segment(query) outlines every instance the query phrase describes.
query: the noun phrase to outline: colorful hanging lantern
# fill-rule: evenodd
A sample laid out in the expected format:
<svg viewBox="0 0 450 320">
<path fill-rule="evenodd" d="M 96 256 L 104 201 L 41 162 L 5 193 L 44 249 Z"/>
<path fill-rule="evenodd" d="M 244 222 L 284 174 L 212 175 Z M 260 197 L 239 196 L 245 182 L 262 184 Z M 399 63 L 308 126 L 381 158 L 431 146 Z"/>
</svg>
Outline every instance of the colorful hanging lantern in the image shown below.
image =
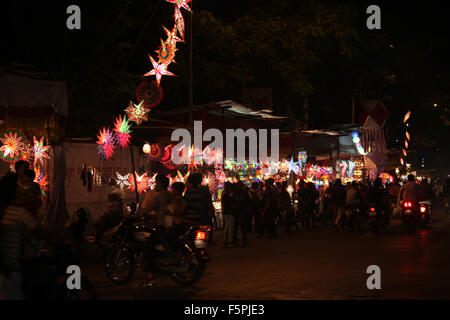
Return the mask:
<svg viewBox="0 0 450 320">
<path fill-rule="evenodd" d="M 166 162 L 170 160 L 171 160 L 172 151 L 173 149 L 173 145 L 169 145 L 165 147 L 165 149 L 164 154 L 161 160 L 160 161 L 162 162 Z"/>
<path fill-rule="evenodd" d="M 35 177 L 34 182 L 39 184 L 42 196 L 45 197 L 46 197 L 46 193 L 48 190 L 48 175 L 45 175 L 45 173 L 43 169 L 42 172 L 39 166 L 36 167 L 35 165 L 34 169 L 35 173 Z"/>
<path fill-rule="evenodd" d="M 173 43 L 168 41 L 164 42 L 161 39 L 161 45 L 159 49 L 155 51 L 158 55 L 158 63 L 161 64 L 168 65 L 173 62 L 175 63 L 175 57 L 176 47 Z"/>
<path fill-rule="evenodd" d="M 144 76 L 148 76 L 155 75 L 156 77 L 157 84 L 159 87 L 161 78 L 164 75 L 174 76 L 176 75 L 167 70 L 168 65 L 166 64 L 160 64 L 155 61 L 150 55 L 148 55 L 150 59 L 154 69 L 144 74 Z"/>
<path fill-rule="evenodd" d="M 0 150 L 0 155 L 3 160 L 10 162 L 14 162 L 19 159 L 22 154 L 24 146 L 26 139 L 25 135 L 19 131 L 15 130 L 8 130 L 1 135 L 0 138 L 1 145 Z"/>
<path fill-rule="evenodd" d="M 24 145 L 21 156 L 20 156 L 19 160 L 21 160 L 29 162 L 33 162 L 34 160 L 34 149 L 32 144 L 28 142 L 28 139 L 24 144 Z"/>
<path fill-rule="evenodd" d="M 143 81 L 138 87 L 136 91 L 136 95 L 137 101 L 144 101 L 144 107 L 148 109 L 158 106 L 161 102 L 163 98 L 164 94 L 162 87 L 163 86 L 159 86 L 155 80 L 151 81 Z"/>
<path fill-rule="evenodd" d="M 361 155 L 366 155 L 367 153 L 365 152 L 360 140 L 357 130 L 352 133 L 353 143 L 354 143 L 357 150 Z"/>
<path fill-rule="evenodd" d="M 114 150 L 115 146 L 114 146 L 117 142 L 115 135 L 111 132 L 109 128 L 105 128 L 104 129 L 99 131 L 99 135 L 97 135 L 98 140 L 97 143 L 99 146 L 98 151 L 101 158 L 107 160 L 112 157 L 113 153 L 114 155 Z"/>
<path fill-rule="evenodd" d="M 163 26 L 165 33 L 166 31 L 167 37 L 167 42 L 171 44 L 172 45 L 176 45 L 177 42 L 182 42 L 183 40 L 178 37 L 177 34 L 177 27 L 175 24 L 171 32 L 170 30 L 169 30 Z"/>
<path fill-rule="evenodd" d="M 147 172 L 146 172 L 140 176 L 135 171 L 137 184 L 137 189 L 138 193 L 141 193 L 147 191 L 149 187 L 149 177 L 147 176 Z M 130 192 L 135 192 L 136 188 L 136 184 L 135 184 L 133 175 L 131 173 L 129 177 L 129 182 L 130 184 L 129 189 L 132 191 Z"/>
<path fill-rule="evenodd" d="M 300 153 L 299 151 L 298 157 L 298 161 L 304 164 L 306 164 L 307 160 L 307 152 L 305 151 L 301 151 Z"/>
<path fill-rule="evenodd" d="M 147 143 L 143 145 L 142 151 L 146 154 L 150 153 L 151 148 L 150 144 Z"/>
<path fill-rule="evenodd" d="M 173 4 L 179 9 L 183 8 L 190 12 L 192 12 L 188 4 L 188 3 L 192 1 L 193 0 L 165 0 L 168 2 Z"/>
<path fill-rule="evenodd" d="M 40 162 L 42 166 L 43 164 L 43 158 L 50 159 L 50 158 L 47 153 L 50 148 L 50 146 L 44 146 L 44 137 L 43 137 L 38 141 L 35 136 L 33 136 L 33 140 L 34 148 L 33 146 L 34 154 L 34 164 L 35 166 L 37 162 Z"/>
<path fill-rule="evenodd" d="M 300 171 L 300 166 L 299 168 L 298 162 L 294 162 L 293 159 L 293 157 L 291 157 L 291 159 L 289 163 L 288 173 L 291 174 L 289 173 L 293 172 L 298 175 Z"/>
<path fill-rule="evenodd" d="M 136 105 L 132 102 L 130 102 L 128 108 L 126 109 L 125 110 L 128 116 L 129 120 L 134 122 L 138 125 L 139 125 L 143 122 L 141 121 L 148 121 L 148 113 L 150 110 L 144 107 L 143 103 L 145 102 L 141 101 L 138 105 Z"/>
<path fill-rule="evenodd" d="M 131 184 L 129 180 L 131 175 L 130 173 L 127 174 L 123 176 L 116 172 L 116 174 L 117 178 L 115 180 L 117 184 L 121 190 L 127 189 Z"/>
<path fill-rule="evenodd" d="M 151 160 L 156 161 L 160 161 L 163 157 L 164 156 L 163 152 L 163 148 L 161 144 L 152 144 L 148 153 L 147 153 Z"/>
<path fill-rule="evenodd" d="M 181 37 L 184 42 L 185 39 L 185 28 L 184 19 L 182 15 L 181 10 L 177 7 L 175 7 L 175 12 L 174 14 L 175 22 L 177 29 L 177 30 Z"/>
<path fill-rule="evenodd" d="M 127 119 L 125 115 L 123 119 L 122 120 L 121 114 L 116 120 L 113 131 L 116 133 L 116 143 L 122 147 L 122 149 L 124 149 L 129 145 L 130 141 L 131 135 L 130 136 L 131 131 L 130 129 L 131 125 Z"/>
</svg>

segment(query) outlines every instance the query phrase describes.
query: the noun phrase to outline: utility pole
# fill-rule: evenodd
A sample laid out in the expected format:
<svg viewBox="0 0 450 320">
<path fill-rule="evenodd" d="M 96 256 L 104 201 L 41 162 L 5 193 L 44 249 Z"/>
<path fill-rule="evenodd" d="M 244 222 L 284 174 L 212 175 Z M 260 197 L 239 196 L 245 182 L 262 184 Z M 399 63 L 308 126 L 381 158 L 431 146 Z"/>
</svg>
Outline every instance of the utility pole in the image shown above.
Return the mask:
<svg viewBox="0 0 450 320">
<path fill-rule="evenodd" d="M 189 125 L 191 128 L 191 135 L 193 134 L 192 129 L 193 131 L 193 47 L 192 43 L 193 35 L 192 37 L 193 31 L 193 2 L 195 1 L 191 1 L 190 23 L 189 24 L 189 47 L 188 78 L 188 96 L 189 118 Z"/>
</svg>

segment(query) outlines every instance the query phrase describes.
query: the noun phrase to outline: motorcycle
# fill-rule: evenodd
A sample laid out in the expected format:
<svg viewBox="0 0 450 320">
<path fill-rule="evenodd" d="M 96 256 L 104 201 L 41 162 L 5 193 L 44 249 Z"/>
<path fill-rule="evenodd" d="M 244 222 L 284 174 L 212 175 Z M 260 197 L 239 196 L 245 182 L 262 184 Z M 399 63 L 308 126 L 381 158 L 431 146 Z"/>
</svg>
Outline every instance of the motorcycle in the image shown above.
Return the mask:
<svg viewBox="0 0 450 320">
<path fill-rule="evenodd" d="M 360 215 L 360 211 L 358 207 L 354 205 L 346 205 L 345 216 L 345 222 L 349 231 L 353 231 L 358 228 L 358 232 L 362 230 L 362 218 Z"/>
<path fill-rule="evenodd" d="M 367 216 L 368 214 L 368 223 L 371 227 L 372 231 L 375 235 L 380 233 L 379 232 L 383 229 L 386 233 L 387 229 L 388 225 L 387 226 L 385 214 L 381 208 L 377 208 L 374 204 L 370 204 Z"/>
<path fill-rule="evenodd" d="M 405 200 L 402 204 L 402 221 L 404 226 L 406 227 L 408 234 L 414 234 L 420 222 L 419 211 L 417 207 L 417 205 L 415 205 L 411 202 Z"/>
<path fill-rule="evenodd" d="M 126 284 L 132 277 L 137 268 L 149 269 L 147 263 L 151 263 L 152 270 L 158 274 L 167 275 L 179 285 L 187 286 L 191 286 L 198 282 L 203 275 L 205 268 L 205 261 L 207 256 L 206 247 L 209 231 L 207 227 L 200 227 L 192 225 L 188 226 L 172 245 L 172 249 L 176 257 L 177 263 L 170 265 L 164 263 L 166 256 L 162 245 L 160 241 L 161 228 L 156 226 L 152 227 L 147 224 L 142 216 L 132 214 L 124 219 L 118 229 L 114 236 L 114 244 L 106 253 L 104 266 L 106 275 L 113 283 L 120 284 Z"/>
<path fill-rule="evenodd" d="M 420 207 L 420 223 L 422 227 L 422 228 L 426 228 L 427 226 L 431 221 L 431 201 L 422 201 L 419 203 Z"/>
</svg>

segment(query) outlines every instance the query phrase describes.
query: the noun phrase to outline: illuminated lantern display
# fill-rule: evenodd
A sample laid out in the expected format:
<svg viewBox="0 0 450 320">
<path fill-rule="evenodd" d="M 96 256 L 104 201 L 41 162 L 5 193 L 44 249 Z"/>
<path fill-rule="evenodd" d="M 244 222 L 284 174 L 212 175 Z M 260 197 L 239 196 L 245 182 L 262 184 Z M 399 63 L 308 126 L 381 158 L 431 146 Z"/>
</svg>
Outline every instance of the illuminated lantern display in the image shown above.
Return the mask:
<svg viewBox="0 0 450 320">
<path fill-rule="evenodd" d="M 116 141 L 114 134 L 111 132 L 109 128 L 104 127 L 103 130 L 100 130 L 98 135 L 97 136 L 98 139 L 97 144 L 99 144 L 99 149 L 98 147 L 99 154 L 102 158 L 107 160 L 112 157 L 112 156 L 114 152 L 114 145 Z"/>
<path fill-rule="evenodd" d="M 192 0 L 165 0 L 168 2 L 173 4 L 179 9 L 183 8 L 189 11 L 190 12 L 192 12 L 188 4 Z"/>
<path fill-rule="evenodd" d="M 136 173 L 137 187 L 138 194 L 139 193 L 145 192 L 148 190 L 149 186 L 149 177 L 147 176 L 147 172 L 146 172 L 140 176 Z M 130 192 L 135 192 L 135 188 L 136 184 L 134 182 L 134 178 L 132 174 L 130 174 L 129 178 L 129 182 L 130 184 L 129 189 L 132 191 Z"/>
<path fill-rule="evenodd" d="M 27 140 L 24 144 L 24 145 L 21 156 L 20 156 L 19 160 L 23 160 L 29 162 L 34 162 L 34 149 L 32 144 L 28 143 L 28 141 Z"/>
<path fill-rule="evenodd" d="M 171 31 L 166 28 L 163 25 L 163 29 L 164 29 L 166 33 L 168 38 L 167 37 L 167 42 L 171 44 L 172 45 L 176 45 L 177 42 L 182 42 L 183 40 L 178 37 L 177 34 L 177 27 L 175 24 L 172 31 Z"/>
<path fill-rule="evenodd" d="M 306 164 L 307 160 L 307 152 L 305 151 L 301 151 L 300 153 L 299 151 L 298 157 L 298 161 L 304 164 Z"/>
<path fill-rule="evenodd" d="M 361 155 L 365 155 L 368 153 L 364 152 L 364 148 L 363 148 L 357 131 L 354 131 L 352 134 L 353 142 L 358 151 Z"/>
<path fill-rule="evenodd" d="M 117 142 L 122 148 L 122 149 L 126 148 L 129 144 L 130 142 L 131 134 L 130 136 L 131 131 L 130 129 L 131 125 L 127 119 L 125 115 L 123 119 L 122 120 L 122 116 L 119 116 L 116 120 L 113 131 L 117 134 L 116 135 Z"/>
<path fill-rule="evenodd" d="M 143 149 L 142 149 L 145 154 L 151 153 L 150 152 L 151 148 L 150 144 L 146 143 L 148 144 L 144 144 Z"/>
<path fill-rule="evenodd" d="M 289 173 L 293 172 L 298 175 L 300 172 L 300 166 L 299 168 L 298 162 L 295 162 L 293 161 L 293 157 L 291 157 L 291 159 L 289 163 L 288 173 L 291 174 Z"/>
<path fill-rule="evenodd" d="M 165 147 L 165 149 L 163 157 L 160 161 L 162 162 L 166 162 L 170 160 L 171 160 L 171 156 L 173 148 L 173 145 L 169 145 Z"/>
<path fill-rule="evenodd" d="M 40 162 L 43 166 L 43 158 L 50 159 L 50 158 L 47 153 L 50 148 L 50 146 L 44 146 L 44 137 L 43 137 L 38 141 L 35 136 L 34 138 L 33 136 L 33 140 L 34 148 L 33 146 L 34 156 L 34 164 L 35 166 L 37 162 Z"/>
<path fill-rule="evenodd" d="M 156 178 L 157 174 L 156 173 L 151 177 L 149 177 L 148 181 L 148 185 L 151 190 L 153 190 L 155 187 L 156 182 Z"/>
<path fill-rule="evenodd" d="M 168 41 L 164 42 L 161 39 L 161 45 L 159 49 L 155 51 L 158 55 L 158 64 L 162 64 L 167 66 L 171 63 L 176 61 L 174 59 L 175 57 L 176 47 L 174 43 Z"/>
<path fill-rule="evenodd" d="M 207 177 L 207 183 L 209 187 L 209 189 L 211 194 L 215 194 L 218 190 L 219 186 L 219 182 L 217 178 L 216 178 L 214 174 L 210 173 L 209 173 Z"/>
<path fill-rule="evenodd" d="M 161 102 L 163 98 L 164 94 L 162 87 L 157 84 L 155 80 L 151 81 L 143 81 L 138 87 L 136 91 L 136 95 L 137 101 L 144 101 L 144 108 L 152 108 L 158 106 Z"/>
<path fill-rule="evenodd" d="M 148 55 L 150 59 L 154 69 L 153 69 L 145 74 L 143 75 L 146 76 L 150 76 L 155 75 L 157 84 L 159 87 L 161 78 L 164 75 L 174 76 L 176 75 L 167 70 L 168 65 L 163 63 L 161 64 L 157 63 L 150 55 Z"/>
<path fill-rule="evenodd" d="M 39 166 L 38 167 L 34 167 L 35 175 L 35 177 L 34 182 L 39 184 L 41 191 L 42 196 L 45 197 L 46 197 L 46 191 L 48 191 L 48 175 L 45 175 L 45 173 L 43 169 L 42 172 Z"/>
<path fill-rule="evenodd" d="M 116 174 L 117 178 L 115 180 L 117 184 L 121 190 L 127 189 L 131 185 L 129 180 L 131 175 L 130 173 L 123 176 L 116 172 Z"/>
<path fill-rule="evenodd" d="M 159 161 L 163 158 L 164 154 L 163 153 L 163 147 L 159 144 L 152 144 L 150 147 L 150 148 L 149 152 L 146 152 L 152 161 Z"/>
<path fill-rule="evenodd" d="M 177 29 L 177 30 L 181 37 L 184 42 L 185 36 L 185 28 L 184 19 L 182 15 L 181 10 L 177 7 L 175 7 L 175 11 L 174 16 Z"/>
<path fill-rule="evenodd" d="M 148 121 L 148 113 L 150 110 L 144 107 L 143 103 L 145 102 L 141 101 L 138 105 L 136 105 L 132 102 L 130 102 L 128 108 L 126 109 L 125 110 L 128 116 L 129 120 L 134 122 L 138 125 L 139 125 L 143 122 L 141 121 Z"/>
<path fill-rule="evenodd" d="M 1 147 L 0 148 L 0 155 L 3 160 L 10 162 L 14 162 L 19 159 L 22 154 L 24 146 L 26 142 L 26 137 L 20 132 L 16 130 L 9 130 L 0 136 Z"/>
</svg>

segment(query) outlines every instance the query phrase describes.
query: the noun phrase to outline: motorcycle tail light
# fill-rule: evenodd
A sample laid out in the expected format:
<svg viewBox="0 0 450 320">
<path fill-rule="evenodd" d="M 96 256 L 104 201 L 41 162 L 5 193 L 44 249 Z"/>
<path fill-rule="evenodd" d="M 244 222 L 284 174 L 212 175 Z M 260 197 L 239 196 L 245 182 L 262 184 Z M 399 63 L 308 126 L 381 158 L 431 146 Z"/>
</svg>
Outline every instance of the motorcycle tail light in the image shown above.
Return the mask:
<svg viewBox="0 0 450 320">
<path fill-rule="evenodd" d="M 421 213 L 425 213 L 426 211 L 426 207 L 420 207 L 420 211 Z"/>
<path fill-rule="evenodd" d="M 412 207 L 412 203 L 410 202 L 404 202 L 403 206 L 406 208 L 411 208 Z"/>
<path fill-rule="evenodd" d="M 206 238 L 206 232 L 200 231 L 198 231 L 196 235 L 196 240 L 205 240 Z"/>
<path fill-rule="evenodd" d="M 375 212 L 375 210 L 376 212 L 375 207 L 370 207 L 369 211 L 370 209 L 370 212 Z"/>
</svg>

